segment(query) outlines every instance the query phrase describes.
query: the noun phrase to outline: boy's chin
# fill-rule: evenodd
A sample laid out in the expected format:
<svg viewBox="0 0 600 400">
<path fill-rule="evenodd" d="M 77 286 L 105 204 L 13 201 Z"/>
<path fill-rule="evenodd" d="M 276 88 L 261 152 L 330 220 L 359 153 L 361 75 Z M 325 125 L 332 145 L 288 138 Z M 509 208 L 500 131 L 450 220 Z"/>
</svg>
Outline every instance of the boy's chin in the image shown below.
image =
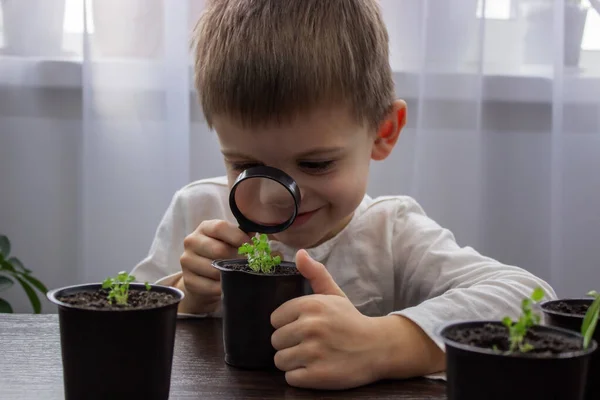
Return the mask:
<svg viewBox="0 0 600 400">
<path fill-rule="evenodd" d="M 273 235 L 276 240 L 290 247 L 297 249 L 309 249 L 315 247 L 323 242 L 324 235 L 322 232 L 316 233 L 312 233 L 308 232 L 300 234 L 301 233 L 290 232 L 286 231 Z"/>
</svg>

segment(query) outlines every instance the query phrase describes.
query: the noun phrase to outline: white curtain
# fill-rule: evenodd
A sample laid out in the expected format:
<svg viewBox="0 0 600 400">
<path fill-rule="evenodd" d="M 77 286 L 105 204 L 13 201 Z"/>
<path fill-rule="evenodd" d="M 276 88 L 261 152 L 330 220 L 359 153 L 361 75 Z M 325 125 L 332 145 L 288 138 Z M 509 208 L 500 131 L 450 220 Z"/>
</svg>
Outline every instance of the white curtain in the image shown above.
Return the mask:
<svg viewBox="0 0 600 400">
<path fill-rule="evenodd" d="M 600 286 L 600 139 L 600 17 L 587 0 L 380 0 L 390 35 L 391 58 L 398 95 L 409 102 L 408 125 L 390 159 L 372 165 L 370 195 L 401 194 L 413 195 L 433 218 L 453 231 L 461 245 L 471 245 L 487 255 L 527 269 L 550 281 L 560 295 L 579 296 Z M 158 223 L 174 192 L 189 181 L 225 173 L 215 134 L 207 129 L 194 94 L 188 41 L 190 31 L 205 2 L 199 0 L 0 0 L 3 15 L 0 33 L 0 232 L 11 237 L 14 253 L 50 287 L 98 280 L 121 270 L 130 270 L 147 252 Z M 18 311 L 30 311 L 24 295 L 15 287 L 6 296 Z M 54 311 L 46 302 L 44 311 Z"/>
</svg>

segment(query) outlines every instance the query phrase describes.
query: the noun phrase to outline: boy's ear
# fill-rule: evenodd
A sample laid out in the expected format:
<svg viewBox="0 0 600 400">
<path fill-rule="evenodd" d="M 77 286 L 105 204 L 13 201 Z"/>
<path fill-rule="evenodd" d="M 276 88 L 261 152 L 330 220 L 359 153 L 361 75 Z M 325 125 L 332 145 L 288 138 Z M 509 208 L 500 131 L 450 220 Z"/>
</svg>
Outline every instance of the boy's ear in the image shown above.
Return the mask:
<svg viewBox="0 0 600 400">
<path fill-rule="evenodd" d="M 379 126 L 376 138 L 375 137 L 371 156 L 373 160 L 379 161 L 388 157 L 397 142 L 401 132 L 406 123 L 406 103 L 402 100 L 396 100 L 392 105 L 390 111 L 385 117 Z"/>
</svg>

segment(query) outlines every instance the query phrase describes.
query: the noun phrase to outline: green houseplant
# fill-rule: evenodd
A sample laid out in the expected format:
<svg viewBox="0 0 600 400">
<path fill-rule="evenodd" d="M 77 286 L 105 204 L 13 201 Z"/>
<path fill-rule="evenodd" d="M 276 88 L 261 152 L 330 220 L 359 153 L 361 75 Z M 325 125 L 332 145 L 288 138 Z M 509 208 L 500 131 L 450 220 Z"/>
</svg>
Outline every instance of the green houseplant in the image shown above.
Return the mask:
<svg viewBox="0 0 600 400">
<path fill-rule="evenodd" d="M 11 251 L 11 243 L 7 236 L 0 234 L 0 292 L 4 291 L 12 287 L 15 283 L 15 281 L 19 283 L 27 295 L 33 309 L 34 313 L 41 313 L 42 306 L 36 290 L 45 295 L 48 291 L 44 284 L 32 275 L 32 271 L 24 267 L 23 263 L 16 257 L 10 255 Z M 0 313 L 12 313 L 13 309 L 10 303 L 4 299 L 0 297 Z"/>
<path fill-rule="evenodd" d="M 75 285 L 52 290 L 47 295 L 48 299 L 58 306 L 65 399 L 110 400 L 130 399 L 167 400 L 169 396 L 178 304 L 185 294 L 176 288 L 153 284 L 135 282 L 135 277 L 123 271 L 98 283 Z"/>
<path fill-rule="evenodd" d="M 484 321 L 480 320 L 450 323 L 439 332 L 446 346 L 447 364 L 447 394 L 449 400 L 512 399 L 534 399 L 583 400 L 591 355 L 597 348 L 597 341 L 593 341 L 585 348 L 583 336 L 577 332 L 553 326 L 540 325 L 541 316 L 535 313 L 534 305 L 543 299 L 543 292 L 538 287 L 531 296 L 522 300 L 522 312 L 517 321 L 507 318 L 501 321 Z"/>
<path fill-rule="evenodd" d="M 600 343 L 600 329 L 597 329 L 598 316 L 600 309 L 600 295 L 595 291 L 587 292 L 588 298 L 564 298 L 545 302 L 541 306 L 546 321 L 549 325 L 567 329 L 581 333 L 584 337 L 584 348 L 589 347 L 593 340 Z M 588 377 L 586 385 L 585 396 L 586 400 L 596 400 L 600 398 L 600 382 L 597 378 L 600 373 L 600 351 L 596 351 L 592 356 L 590 363 Z"/>
<path fill-rule="evenodd" d="M 267 235 L 263 234 L 256 234 L 249 243 L 245 243 L 238 249 L 238 253 L 246 257 L 238 259 L 215 260 L 212 265 L 221 271 L 223 326 L 225 362 L 235 367 L 251 369 L 271 369 L 275 367 L 274 362 L 275 350 L 272 346 L 271 339 L 274 329 L 271 324 L 270 317 L 273 311 L 288 300 L 308 294 L 308 285 L 305 279 L 296 268 L 295 263 L 282 261 L 280 257 L 272 255 Z"/>
</svg>

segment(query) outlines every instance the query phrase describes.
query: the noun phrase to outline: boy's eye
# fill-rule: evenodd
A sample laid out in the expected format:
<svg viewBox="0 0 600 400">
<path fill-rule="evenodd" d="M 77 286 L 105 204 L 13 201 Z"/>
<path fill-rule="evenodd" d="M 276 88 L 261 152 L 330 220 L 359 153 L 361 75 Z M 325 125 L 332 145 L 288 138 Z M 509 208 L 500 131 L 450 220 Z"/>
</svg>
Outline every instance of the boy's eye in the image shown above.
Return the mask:
<svg viewBox="0 0 600 400">
<path fill-rule="evenodd" d="M 334 161 L 330 160 L 326 161 L 302 161 L 298 163 L 298 164 L 300 168 L 308 170 L 314 173 L 317 173 L 326 171 L 331 168 L 334 164 Z"/>
<path fill-rule="evenodd" d="M 236 163 L 234 162 L 230 164 L 232 169 L 237 171 L 241 171 L 254 167 L 261 166 L 264 164 L 258 163 Z"/>
</svg>

